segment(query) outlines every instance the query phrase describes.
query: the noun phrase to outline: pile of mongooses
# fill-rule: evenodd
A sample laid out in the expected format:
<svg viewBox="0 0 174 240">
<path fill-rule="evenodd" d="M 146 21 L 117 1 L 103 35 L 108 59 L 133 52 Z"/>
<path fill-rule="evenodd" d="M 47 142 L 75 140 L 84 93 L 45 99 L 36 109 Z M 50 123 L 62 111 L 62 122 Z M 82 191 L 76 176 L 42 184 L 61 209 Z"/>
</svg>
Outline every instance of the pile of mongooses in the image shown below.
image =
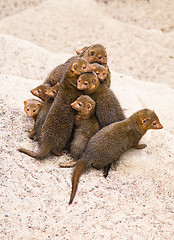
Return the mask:
<svg viewBox="0 0 174 240">
<path fill-rule="evenodd" d="M 70 150 L 71 161 L 60 163 L 60 167 L 71 167 L 75 166 L 72 179 L 72 190 L 69 204 L 71 204 L 75 195 L 80 176 L 89 168 L 103 169 L 103 174 L 106 179 L 112 163 L 117 164 L 120 156 L 123 152 L 132 147 L 140 149 L 145 148 L 145 144 L 138 145 L 138 142 L 148 129 L 161 129 L 162 127 L 156 114 L 152 111 L 148 109 L 144 109 L 137 112 L 130 117 L 126 119 L 122 109 L 118 100 L 113 92 L 110 88 L 111 82 L 111 74 L 107 62 L 107 53 L 105 48 L 100 44 L 95 44 L 76 51 L 77 55 L 70 58 L 64 63 L 57 66 L 50 72 L 44 83 L 29 91 L 35 96 L 41 99 L 42 101 L 35 99 L 29 99 L 24 102 L 24 109 L 27 115 L 33 118 L 34 122 L 34 128 L 30 131 L 29 138 L 39 142 L 39 148 L 37 152 L 32 151 L 24 148 L 18 148 L 19 151 L 37 159 L 43 159 L 50 154 L 58 156 L 62 155 L 64 150 Z"/>
</svg>

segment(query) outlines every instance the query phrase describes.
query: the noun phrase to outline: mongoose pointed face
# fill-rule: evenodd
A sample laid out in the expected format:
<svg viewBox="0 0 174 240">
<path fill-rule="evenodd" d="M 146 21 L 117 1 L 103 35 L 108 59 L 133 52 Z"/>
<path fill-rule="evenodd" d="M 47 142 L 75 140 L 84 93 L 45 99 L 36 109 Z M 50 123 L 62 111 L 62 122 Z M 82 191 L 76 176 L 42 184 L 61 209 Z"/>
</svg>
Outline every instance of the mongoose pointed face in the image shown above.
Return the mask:
<svg viewBox="0 0 174 240">
<path fill-rule="evenodd" d="M 93 67 L 90 65 L 88 61 L 82 58 L 78 58 L 76 59 L 72 62 L 71 71 L 78 76 L 83 73 L 87 72 L 91 72 L 93 71 Z"/>
<path fill-rule="evenodd" d="M 29 100 L 24 101 L 24 110 L 26 113 L 28 117 L 33 117 L 37 115 L 41 108 L 42 104 L 40 101 L 32 99 L 27 99 Z"/>
<path fill-rule="evenodd" d="M 92 63 L 94 64 L 90 64 L 93 66 L 94 70 L 97 75 L 97 77 L 98 77 L 100 81 L 104 81 L 106 79 L 108 72 L 108 67 L 107 66 L 103 66 L 103 65 L 96 63 Z"/>
<path fill-rule="evenodd" d="M 38 97 L 44 101 L 45 99 L 46 101 L 47 95 L 44 93 L 47 91 L 51 88 L 48 84 L 42 84 L 40 85 L 35 88 L 30 90 L 30 91 L 33 95 Z"/>
<path fill-rule="evenodd" d="M 83 90 L 88 92 L 85 93 L 90 93 L 94 92 L 97 87 L 98 87 L 100 83 L 95 72 L 90 72 L 92 73 L 84 73 L 79 76 L 77 80 L 77 89 L 79 90 Z"/>
<path fill-rule="evenodd" d="M 81 96 L 77 98 L 77 100 L 72 103 L 71 102 L 71 107 L 77 111 L 79 115 L 84 116 L 90 116 L 91 114 L 94 110 L 95 106 L 95 102 L 90 96 L 86 95 L 81 95 Z"/>
<path fill-rule="evenodd" d="M 89 63 L 95 63 L 95 62 L 103 64 L 107 64 L 107 53 L 105 47 L 100 44 L 95 44 L 88 47 L 85 47 L 81 49 L 76 51 L 77 54 L 82 56 L 87 60 L 88 60 Z"/>
<path fill-rule="evenodd" d="M 54 99 L 57 95 L 60 85 L 59 83 L 56 83 L 51 89 L 45 92 L 46 96 L 50 97 L 48 98 L 53 98 Z"/>
<path fill-rule="evenodd" d="M 158 117 L 155 113 L 154 111 L 147 109 L 143 109 L 138 112 L 139 121 L 140 121 L 141 128 L 145 130 L 154 129 L 162 129 L 163 127 L 160 122 Z"/>
</svg>

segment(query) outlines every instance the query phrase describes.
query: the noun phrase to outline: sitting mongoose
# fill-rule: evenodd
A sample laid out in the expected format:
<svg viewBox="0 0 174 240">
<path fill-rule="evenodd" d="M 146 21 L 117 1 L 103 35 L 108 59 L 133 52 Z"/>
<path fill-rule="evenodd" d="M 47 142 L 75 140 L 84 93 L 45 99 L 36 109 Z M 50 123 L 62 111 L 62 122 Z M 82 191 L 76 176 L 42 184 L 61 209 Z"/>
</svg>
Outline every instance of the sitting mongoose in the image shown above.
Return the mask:
<svg viewBox="0 0 174 240">
<path fill-rule="evenodd" d="M 77 80 L 77 89 L 83 91 L 83 93 L 87 94 L 91 94 L 95 92 L 95 91 L 98 87 L 100 84 L 100 82 L 98 78 L 96 73 L 95 72 L 91 72 L 89 73 L 84 73 L 79 76 Z"/>
<path fill-rule="evenodd" d="M 28 117 L 32 117 L 32 118 L 34 121 L 34 126 L 33 130 L 30 131 L 29 138 L 31 138 L 32 134 L 33 134 L 36 122 L 36 120 L 42 106 L 42 102 L 38 100 L 34 99 L 29 99 L 25 101 L 24 102 L 24 110 L 26 113 Z"/>
<path fill-rule="evenodd" d="M 97 75 L 97 76 L 101 82 L 102 82 L 108 87 L 110 87 L 111 83 L 111 76 L 108 65 L 106 64 L 107 65 L 103 65 L 96 63 L 92 63 L 91 65 L 93 66 L 94 70 Z"/>
<path fill-rule="evenodd" d="M 84 50 L 81 49 L 76 51 L 76 52 L 78 55 L 70 58 L 64 63 L 57 66 L 53 69 L 46 79 L 44 83 L 51 84 L 49 85 L 53 86 L 58 82 L 60 82 L 68 64 L 73 60 L 74 60 L 77 58 L 81 57 L 85 59 L 90 63 L 94 63 L 96 62 L 100 64 L 107 64 L 107 56 L 106 49 L 100 44 L 95 44 L 88 47 L 84 47 Z"/>
<path fill-rule="evenodd" d="M 54 86 L 47 91 L 45 92 L 46 96 L 49 96 L 47 97 L 51 98 L 55 99 L 56 96 L 60 87 L 60 83 L 58 81 Z"/>
<path fill-rule="evenodd" d="M 37 116 L 36 120 L 32 133 L 29 137 L 34 140 L 37 141 L 39 141 L 41 133 L 41 130 L 47 115 L 54 100 L 53 98 L 47 98 L 42 104 L 42 106 Z"/>
<path fill-rule="evenodd" d="M 40 147 L 37 153 L 23 148 L 19 148 L 18 150 L 29 155 L 38 159 L 43 159 L 51 152 L 59 156 L 64 148 L 70 136 L 74 125 L 76 112 L 72 109 L 71 104 L 73 102 L 81 95 L 81 91 L 76 88 L 78 76 L 84 72 L 90 72 L 93 70 L 91 66 L 85 59 L 81 58 L 76 58 L 69 63 L 67 67 L 62 80 L 61 79 L 60 88 L 58 94 L 55 99 L 49 111 L 42 127 L 41 132 L 39 139 L 39 143 Z"/>
<path fill-rule="evenodd" d="M 163 127 L 160 122 L 156 114 L 152 111 L 148 109 L 145 109 L 138 111 L 128 118 L 121 122 L 114 123 L 107 126 L 103 128 L 94 135 L 89 141 L 85 151 L 84 152 L 81 157 L 78 161 L 73 173 L 72 180 L 72 190 L 70 199 L 69 204 L 71 204 L 74 198 L 79 180 L 80 176 L 88 169 L 92 167 L 98 169 L 104 169 L 104 176 L 107 177 L 110 167 L 113 162 L 118 162 L 120 157 L 124 152 L 130 148 L 134 148 L 141 149 L 146 147 L 145 143 L 138 145 L 140 140 L 147 130 L 152 129 L 162 129 Z"/>
<path fill-rule="evenodd" d="M 62 163 L 60 163 L 59 167 L 73 167 L 84 151 L 90 138 L 99 130 L 99 126 L 98 121 L 95 115 L 95 103 L 93 99 L 87 95 L 81 95 L 81 96 L 77 98 L 77 100 L 72 103 L 71 107 L 77 111 L 77 113 L 75 121 L 75 128 L 73 138 L 73 140 L 71 144 L 71 154 L 70 154 L 73 159 L 73 160 L 68 162 Z"/>
<path fill-rule="evenodd" d="M 47 95 L 44 93 L 47 92 L 51 87 L 51 85 L 49 84 L 42 84 L 40 85 L 35 88 L 30 90 L 31 93 L 35 96 L 36 96 L 44 101 L 45 99 L 46 101 Z"/>
</svg>

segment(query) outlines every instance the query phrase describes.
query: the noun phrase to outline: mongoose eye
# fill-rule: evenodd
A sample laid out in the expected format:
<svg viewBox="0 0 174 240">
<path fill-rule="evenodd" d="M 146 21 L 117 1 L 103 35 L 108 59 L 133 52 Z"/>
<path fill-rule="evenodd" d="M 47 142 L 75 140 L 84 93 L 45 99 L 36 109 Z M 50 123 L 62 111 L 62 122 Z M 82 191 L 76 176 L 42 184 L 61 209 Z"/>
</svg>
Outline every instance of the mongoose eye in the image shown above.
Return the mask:
<svg viewBox="0 0 174 240">
<path fill-rule="evenodd" d="M 29 108 L 27 108 L 27 111 L 29 111 Z"/>
<path fill-rule="evenodd" d="M 146 124 L 146 120 L 143 120 L 143 123 Z"/>
<path fill-rule="evenodd" d="M 103 57 L 99 56 L 98 55 L 98 59 L 101 59 Z"/>
<path fill-rule="evenodd" d="M 34 110 L 33 108 L 33 112 L 36 112 L 35 108 Z"/>
<path fill-rule="evenodd" d="M 86 66 L 84 64 L 83 69 L 86 69 Z"/>
<path fill-rule="evenodd" d="M 103 75 L 107 74 L 105 73 L 107 72 L 103 72 Z"/>
<path fill-rule="evenodd" d="M 42 90 L 38 89 L 38 93 L 41 93 L 41 91 Z"/>
<path fill-rule="evenodd" d="M 99 73 L 100 72 L 96 72 L 97 76 Z"/>
<path fill-rule="evenodd" d="M 82 105 L 82 103 L 80 101 L 79 104 L 80 108 Z"/>
<path fill-rule="evenodd" d="M 154 126 L 157 124 L 155 120 L 153 123 L 153 127 Z"/>
<path fill-rule="evenodd" d="M 54 93 L 52 94 L 56 94 L 56 91 L 55 90 L 51 91 Z"/>
<path fill-rule="evenodd" d="M 85 82 L 84 85 L 86 86 L 88 83 L 89 82 Z"/>
</svg>

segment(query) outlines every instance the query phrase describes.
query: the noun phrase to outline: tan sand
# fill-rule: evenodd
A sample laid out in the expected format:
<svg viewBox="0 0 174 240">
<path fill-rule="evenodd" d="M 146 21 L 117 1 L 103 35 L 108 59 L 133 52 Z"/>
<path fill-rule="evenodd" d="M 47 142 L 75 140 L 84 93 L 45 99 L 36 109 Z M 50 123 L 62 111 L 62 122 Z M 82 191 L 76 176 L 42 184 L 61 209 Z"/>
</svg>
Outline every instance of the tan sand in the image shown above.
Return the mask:
<svg viewBox="0 0 174 240">
<path fill-rule="evenodd" d="M 0 172 L 1 176 L 0 205 L 0 239 L 4 240 L 9 239 L 39 240 L 52 239 L 84 240 L 88 239 L 121 240 L 169 240 L 173 239 L 174 229 L 174 186 L 173 182 L 174 176 L 174 53 L 174 21 L 173 17 L 174 3 L 168 0 L 143 1 L 138 0 L 122 1 L 98 1 L 90 0 L 86 1 L 70 0 L 59 1 L 55 0 L 44 1 L 19 1 L 2 1 L 0 15 L 0 79 L 1 85 L 0 89 L 1 149 Z M 68 159 L 66 155 L 59 157 L 51 156 L 43 161 L 38 161 L 18 152 L 16 147 L 23 146 L 32 149 L 37 149 L 37 144 L 29 139 L 26 131 L 32 127 L 32 122 L 26 116 L 23 110 L 23 101 L 33 97 L 29 90 L 43 82 L 49 72 L 57 65 L 61 63 L 74 54 L 76 49 L 98 42 L 102 44 L 107 48 L 109 63 L 112 74 L 112 88 L 124 109 L 127 116 L 140 109 L 146 107 L 155 110 L 165 128 L 158 131 L 150 131 L 143 137 L 142 142 L 147 144 L 147 148 L 140 150 L 131 149 L 124 154 L 116 171 L 112 169 L 107 179 L 103 178 L 102 171 L 92 170 L 81 178 L 77 194 L 72 205 L 68 205 L 71 188 L 71 177 L 72 169 L 65 169 L 59 168 L 59 163 Z"/>
</svg>

